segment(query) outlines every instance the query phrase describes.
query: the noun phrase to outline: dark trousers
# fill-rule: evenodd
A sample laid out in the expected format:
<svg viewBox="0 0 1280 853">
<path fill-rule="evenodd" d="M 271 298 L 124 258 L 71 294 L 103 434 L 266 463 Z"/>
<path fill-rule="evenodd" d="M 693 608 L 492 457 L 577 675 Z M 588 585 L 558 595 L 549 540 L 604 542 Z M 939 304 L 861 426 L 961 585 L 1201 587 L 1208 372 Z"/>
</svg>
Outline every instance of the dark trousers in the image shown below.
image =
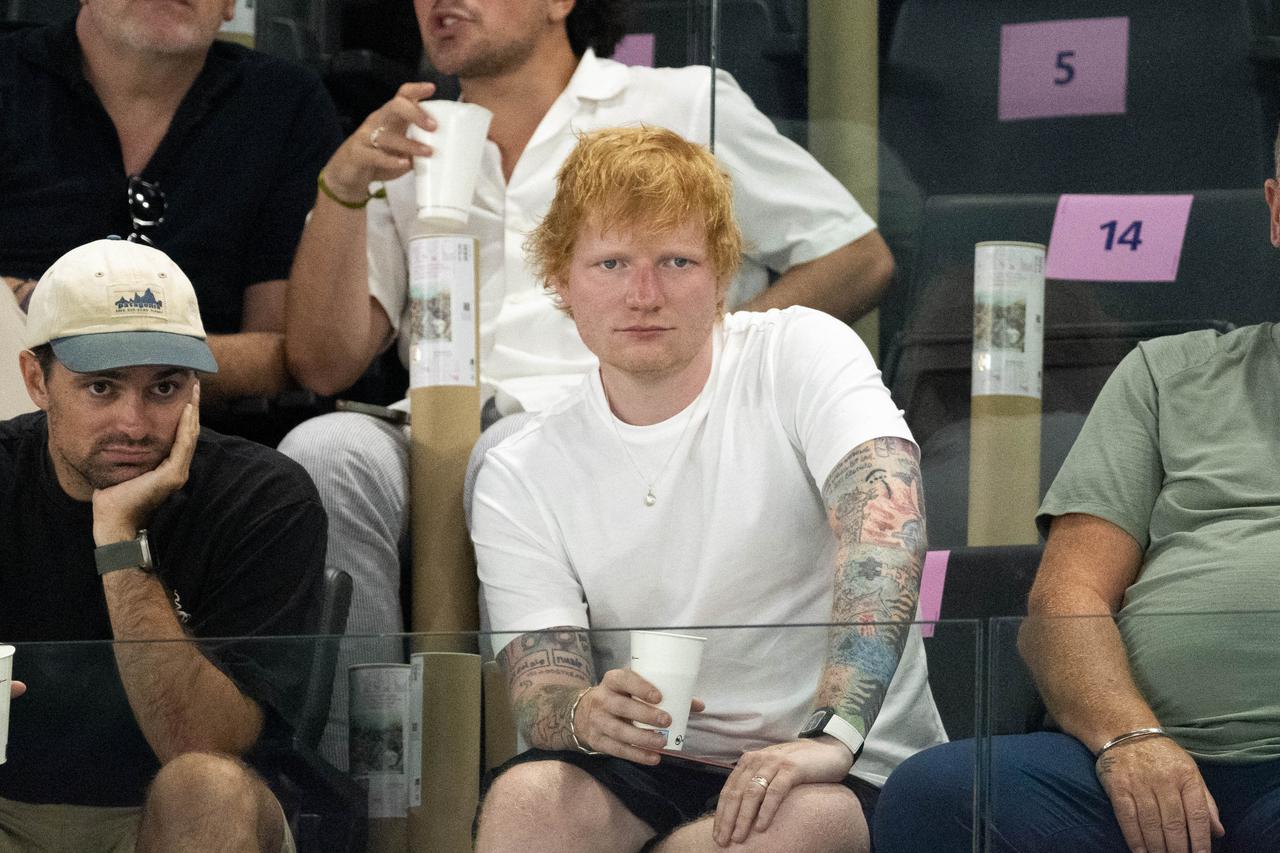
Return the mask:
<svg viewBox="0 0 1280 853">
<path fill-rule="evenodd" d="M 991 819 L 990 850 L 1005 853 L 1129 853 L 1107 795 L 1095 775 L 1093 754 L 1076 739 L 1059 732 L 993 737 L 989 805 Z M 975 746 L 971 739 L 938 746 L 911 757 L 895 770 L 882 790 L 876 809 L 874 830 L 877 853 L 967 853 L 972 850 Z M 1217 803 L 1226 836 L 1214 841 L 1214 853 L 1275 853 L 1280 850 L 1280 759 L 1251 765 L 1198 763 L 1207 787 Z"/>
</svg>

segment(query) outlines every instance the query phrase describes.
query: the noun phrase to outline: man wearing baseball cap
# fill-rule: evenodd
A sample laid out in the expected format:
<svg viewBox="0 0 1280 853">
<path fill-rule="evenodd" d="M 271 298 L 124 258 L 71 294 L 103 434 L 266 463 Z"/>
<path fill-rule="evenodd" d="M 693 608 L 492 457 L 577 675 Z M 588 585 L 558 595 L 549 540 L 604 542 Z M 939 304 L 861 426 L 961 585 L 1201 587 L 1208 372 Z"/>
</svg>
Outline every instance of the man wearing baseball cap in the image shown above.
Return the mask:
<svg viewBox="0 0 1280 853">
<path fill-rule="evenodd" d="M 40 644 L 65 640 L 157 640 L 299 634 L 306 630 L 323 568 L 326 522 L 313 485 L 299 466 L 269 448 L 199 429 L 200 374 L 216 371 L 190 281 L 164 253 L 141 244 L 103 239 L 67 252 L 43 275 L 31 301 L 20 370 L 37 412 L 0 423 L 0 638 L 18 645 L 13 674 L 30 688 L 12 707 L 7 764 L 0 765 L 0 836 L 5 850 L 293 850 L 280 805 L 250 766 L 269 744 L 284 740 L 306 666 L 271 643 L 152 643 Z"/>
</svg>

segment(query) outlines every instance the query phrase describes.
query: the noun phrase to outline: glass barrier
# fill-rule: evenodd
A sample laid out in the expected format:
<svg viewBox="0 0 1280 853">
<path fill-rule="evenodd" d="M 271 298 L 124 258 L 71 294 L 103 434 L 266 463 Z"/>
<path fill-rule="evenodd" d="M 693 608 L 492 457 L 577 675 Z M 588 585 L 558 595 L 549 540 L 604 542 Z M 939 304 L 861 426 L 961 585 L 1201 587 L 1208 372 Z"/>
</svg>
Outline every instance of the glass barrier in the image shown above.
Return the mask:
<svg viewBox="0 0 1280 853">
<path fill-rule="evenodd" d="M 939 548 L 1036 542 L 1033 516 L 1112 370 L 1142 340 L 1196 331 L 1223 332 L 1275 318 L 1270 289 L 1280 259 L 1269 242 L 1262 182 L 1277 173 L 1273 146 L 1280 107 L 1280 18 L 1269 3 L 1091 3 L 989 2 L 957 9 L 945 0 L 885 0 L 876 3 L 791 0 L 716 0 L 709 55 L 786 135 L 806 147 L 876 220 L 896 262 L 895 280 L 880 302 L 876 322 L 854 324 L 884 367 L 884 377 L 922 449 L 932 545 Z M 976 262 L 976 245 L 987 242 L 1038 244 L 1028 276 Z M 713 124 L 732 120 L 717 106 Z"/>
<path fill-rule="evenodd" d="M 482 649 L 508 641 L 506 636 L 418 634 L 404 636 L 260 638 L 143 643 L 73 642 L 15 644 L 13 678 L 26 684 L 26 694 L 11 699 L 7 761 L 0 766 L 0 798 L 31 801 L 136 806 L 159 767 L 156 757 L 186 712 L 194 724 L 227 721 L 228 714 L 191 695 L 189 674 L 195 650 L 265 710 L 262 737 L 246 758 L 269 782 L 284 807 L 301 851 L 368 850 L 380 853 L 468 850 L 483 774 L 522 751 L 504 673 Z M 714 796 L 742 751 L 793 739 L 812 709 L 825 649 L 851 631 L 866 632 L 871 626 L 775 626 L 662 628 L 701 639 L 692 694 L 706 702 L 706 710 L 690 714 L 678 756 L 661 759 L 668 764 L 678 761 Z M 945 620 L 913 627 L 890 695 L 856 769 L 863 795 L 874 789 L 903 757 L 943 740 L 980 734 L 977 686 L 982 680 L 977 621 Z M 630 630 L 586 632 L 596 670 L 643 657 L 654 681 L 665 679 L 677 690 L 688 648 L 639 647 Z M 515 659 L 524 674 L 543 666 L 574 667 L 582 648 L 579 632 L 521 636 L 527 653 Z M 171 670 L 179 686 L 165 682 Z"/>
<path fill-rule="evenodd" d="M 1159 842 L 1173 850 L 1188 844 L 1188 824 L 1177 813 L 1190 814 L 1202 789 L 1196 773 L 1216 801 L 1230 849 L 1271 849 L 1275 844 L 1273 807 L 1264 826 L 1262 799 L 1274 786 L 1280 738 L 1280 714 L 1272 688 L 1278 665 L 1275 638 L 1280 627 L 1280 611 L 1122 614 L 1118 617 L 992 619 L 989 630 L 986 732 L 990 735 L 982 762 L 985 784 L 979 790 L 987 850 L 1040 849 L 1037 841 L 1050 837 L 1072 849 L 1129 850 L 1117 817 L 1136 804 L 1140 817 L 1171 818 L 1176 826 Z M 1105 716 L 1124 697 L 1132 697 L 1125 723 L 1107 723 Z M 1047 709 L 1023 656 L 1043 672 L 1050 699 Z M 1167 784 L 1176 791 L 1183 780 L 1178 770 L 1187 772 L 1187 794 L 1170 798 L 1159 790 Z M 1140 730 L 1159 724 L 1168 738 Z M 1143 834 L 1136 822 L 1131 828 L 1139 845 Z M 1113 787 L 1109 799 L 1098 779 Z M 1117 743 L 1130 729 L 1139 733 Z M 1116 744 L 1095 758 L 1108 741 Z M 992 837 L 1010 846 L 991 846 Z M 1147 801 L 1156 810 L 1143 814 Z M 1154 716 L 1143 720 L 1144 707 Z"/>
</svg>

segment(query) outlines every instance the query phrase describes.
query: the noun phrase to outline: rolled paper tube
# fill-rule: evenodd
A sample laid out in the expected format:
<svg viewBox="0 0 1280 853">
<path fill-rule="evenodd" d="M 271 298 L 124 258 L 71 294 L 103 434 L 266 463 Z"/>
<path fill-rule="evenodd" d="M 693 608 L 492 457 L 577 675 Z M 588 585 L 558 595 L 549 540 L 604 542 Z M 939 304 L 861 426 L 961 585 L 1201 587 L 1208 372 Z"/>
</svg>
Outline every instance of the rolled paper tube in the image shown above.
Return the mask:
<svg viewBox="0 0 1280 853">
<path fill-rule="evenodd" d="M 413 853 L 469 853 L 472 849 L 472 827 L 479 801 L 481 732 L 481 666 L 479 655 L 445 652 L 430 652 L 411 655 L 414 665 L 422 668 L 421 721 L 421 776 L 420 805 L 409 808 L 409 850 Z"/>
<path fill-rule="evenodd" d="M 432 234 L 415 236 L 410 245 L 411 288 L 411 357 L 410 524 L 413 556 L 411 626 L 414 632 L 475 632 L 479 625 L 474 554 L 466 526 L 462 501 L 467 462 L 480 430 L 478 291 L 478 242 L 466 234 Z M 444 646 L 464 651 L 475 650 L 474 635 L 442 642 Z"/>
<path fill-rule="evenodd" d="M 974 311 L 974 335 L 972 363 L 968 521 L 968 545 L 1034 544 L 1039 538 L 1033 520 L 1039 502 L 1040 432 L 1044 327 L 1044 245 L 1013 242 L 983 242 L 975 246 Z"/>
</svg>

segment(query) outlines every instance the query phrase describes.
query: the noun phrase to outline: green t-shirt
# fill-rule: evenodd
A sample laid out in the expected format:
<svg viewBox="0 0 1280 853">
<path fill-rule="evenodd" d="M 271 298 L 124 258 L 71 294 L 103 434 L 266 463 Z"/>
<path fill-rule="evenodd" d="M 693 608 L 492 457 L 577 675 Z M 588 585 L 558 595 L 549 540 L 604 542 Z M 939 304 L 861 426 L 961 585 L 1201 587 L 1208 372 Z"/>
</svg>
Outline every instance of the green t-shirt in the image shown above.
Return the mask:
<svg viewBox="0 0 1280 853">
<path fill-rule="evenodd" d="M 1045 532 L 1052 516 L 1083 512 L 1108 520 L 1128 532 L 1145 549 L 1143 567 L 1126 593 L 1118 622 L 1136 682 L 1164 727 L 1192 754 L 1215 761 L 1244 763 L 1280 758 L 1280 327 L 1265 323 L 1224 334 L 1204 330 L 1142 343 L 1119 365 L 1101 393 L 1081 433 L 1042 504 L 1037 521 Z"/>
</svg>

